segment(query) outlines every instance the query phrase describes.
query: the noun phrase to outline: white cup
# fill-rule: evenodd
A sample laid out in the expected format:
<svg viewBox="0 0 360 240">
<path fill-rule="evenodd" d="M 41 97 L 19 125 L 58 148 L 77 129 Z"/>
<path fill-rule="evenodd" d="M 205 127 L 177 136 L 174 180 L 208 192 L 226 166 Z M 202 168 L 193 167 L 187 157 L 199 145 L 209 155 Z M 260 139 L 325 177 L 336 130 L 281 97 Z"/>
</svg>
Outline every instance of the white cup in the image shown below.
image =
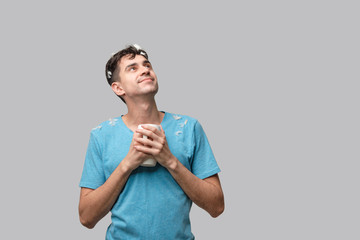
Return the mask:
<svg viewBox="0 0 360 240">
<path fill-rule="evenodd" d="M 151 158 L 147 159 L 139 166 L 148 167 L 154 167 L 156 165 L 157 161 L 155 159 Z M 161 127 L 160 125 L 150 124 L 140 124 L 142 125 L 138 125 L 138 129 L 144 129 L 140 126 L 143 125 L 147 125 L 155 127 L 160 131 L 161 131 Z M 147 139 L 148 137 L 144 135 L 143 134 L 143 138 Z"/>
</svg>

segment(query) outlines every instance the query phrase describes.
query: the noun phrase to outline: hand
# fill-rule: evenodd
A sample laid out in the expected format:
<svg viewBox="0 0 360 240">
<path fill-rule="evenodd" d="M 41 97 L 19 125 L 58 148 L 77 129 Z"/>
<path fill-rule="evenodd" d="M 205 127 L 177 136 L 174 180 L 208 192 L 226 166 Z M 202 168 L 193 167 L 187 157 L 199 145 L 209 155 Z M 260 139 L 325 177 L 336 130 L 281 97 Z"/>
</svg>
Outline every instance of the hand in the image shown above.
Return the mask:
<svg viewBox="0 0 360 240">
<path fill-rule="evenodd" d="M 124 162 L 128 167 L 131 171 L 136 169 L 137 168 L 147 159 L 151 157 L 151 155 L 149 155 L 143 152 L 137 150 L 136 146 L 141 146 L 143 145 L 134 139 L 141 138 L 142 138 L 142 135 L 136 132 L 133 134 L 133 138 L 130 147 L 129 151 L 124 160 L 123 159 Z"/>
<path fill-rule="evenodd" d="M 161 126 L 161 132 L 156 128 L 152 126 L 146 125 L 142 125 L 142 129 L 137 129 L 136 132 L 138 135 L 133 139 L 138 143 L 134 146 L 137 151 L 150 155 L 157 160 L 157 162 L 166 168 L 168 168 L 177 160 L 170 150 L 168 146 L 164 130 L 163 130 Z M 142 135 L 148 136 L 148 139 L 143 138 Z"/>
</svg>

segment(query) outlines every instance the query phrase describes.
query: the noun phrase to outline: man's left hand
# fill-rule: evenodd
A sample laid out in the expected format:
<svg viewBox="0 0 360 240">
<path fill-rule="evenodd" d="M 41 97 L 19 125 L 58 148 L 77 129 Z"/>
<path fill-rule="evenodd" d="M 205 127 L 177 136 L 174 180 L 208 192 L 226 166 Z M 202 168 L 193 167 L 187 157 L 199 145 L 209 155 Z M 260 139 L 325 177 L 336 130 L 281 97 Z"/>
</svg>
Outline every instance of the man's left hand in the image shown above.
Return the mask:
<svg viewBox="0 0 360 240">
<path fill-rule="evenodd" d="M 144 129 L 137 129 L 136 132 L 149 138 L 145 138 L 139 137 L 134 138 L 140 145 L 133 146 L 139 151 L 151 155 L 157 160 L 157 162 L 166 168 L 168 168 L 178 160 L 175 157 L 171 152 L 168 145 L 164 131 L 161 126 L 161 132 L 155 127 L 144 124 L 140 126 Z"/>
</svg>

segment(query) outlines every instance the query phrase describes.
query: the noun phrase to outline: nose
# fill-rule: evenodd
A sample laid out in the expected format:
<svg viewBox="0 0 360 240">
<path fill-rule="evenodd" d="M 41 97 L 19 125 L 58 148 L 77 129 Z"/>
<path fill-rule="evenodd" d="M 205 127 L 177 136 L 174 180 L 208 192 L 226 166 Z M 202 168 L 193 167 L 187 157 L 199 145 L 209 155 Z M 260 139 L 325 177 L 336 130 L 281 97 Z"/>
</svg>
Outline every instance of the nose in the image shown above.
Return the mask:
<svg viewBox="0 0 360 240">
<path fill-rule="evenodd" d="M 144 66 L 142 66 L 141 72 L 142 70 L 141 75 L 149 75 L 150 69 L 148 67 Z"/>
</svg>

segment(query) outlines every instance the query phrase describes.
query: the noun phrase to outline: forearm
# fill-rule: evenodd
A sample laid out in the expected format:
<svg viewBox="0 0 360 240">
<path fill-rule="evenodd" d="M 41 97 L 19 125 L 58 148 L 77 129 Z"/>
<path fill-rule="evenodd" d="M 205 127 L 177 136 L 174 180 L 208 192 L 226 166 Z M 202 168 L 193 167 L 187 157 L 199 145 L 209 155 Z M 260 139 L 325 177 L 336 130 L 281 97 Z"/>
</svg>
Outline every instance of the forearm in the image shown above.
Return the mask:
<svg viewBox="0 0 360 240">
<path fill-rule="evenodd" d="M 197 205 L 205 210 L 213 217 L 217 217 L 223 212 L 224 208 L 224 198 L 219 179 L 217 175 L 212 176 L 206 179 L 201 179 L 197 177 L 192 173 L 174 157 L 174 162 L 167 168 L 173 177 L 177 182 L 190 199 Z"/>
<path fill-rule="evenodd" d="M 83 189 L 80 197 L 79 210 L 80 220 L 83 225 L 89 228 L 93 228 L 99 220 L 101 220 L 111 209 L 119 195 L 121 191 L 125 185 L 128 178 L 131 173 L 131 171 L 122 161 L 118 166 L 103 185 L 98 188 L 94 190 L 90 189 Z"/>
</svg>

